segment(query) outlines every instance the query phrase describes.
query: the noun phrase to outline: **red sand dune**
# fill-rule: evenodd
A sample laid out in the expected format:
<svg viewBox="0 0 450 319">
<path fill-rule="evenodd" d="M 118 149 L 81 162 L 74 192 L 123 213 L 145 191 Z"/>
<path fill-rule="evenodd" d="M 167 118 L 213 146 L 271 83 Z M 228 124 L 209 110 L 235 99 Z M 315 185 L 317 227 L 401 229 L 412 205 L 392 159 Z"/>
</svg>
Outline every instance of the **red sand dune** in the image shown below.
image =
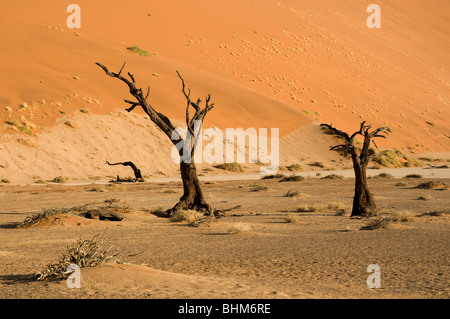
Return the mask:
<svg viewBox="0 0 450 319">
<path fill-rule="evenodd" d="M 290 134 L 314 121 L 331 123 L 344 130 L 356 130 L 363 119 L 375 126 L 389 126 L 393 130 L 389 138 L 378 143 L 379 147 L 439 152 L 450 150 L 448 121 L 450 96 L 449 83 L 450 22 L 448 1 L 377 1 L 381 8 L 382 29 L 369 29 L 366 25 L 368 3 L 363 1 L 297 1 L 291 0 L 269 1 L 150 1 L 138 0 L 130 2 L 121 0 L 77 1 L 81 9 L 81 29 L 69 29 L 66 24 L 68 3 L 54 0 L 28 3 L 8 1 L 0 5 L 0 38 L 2 42 L 0 53 L 0 130 L 3 135 L 0 141 L 0 176 L 11 174 L 13 169 L 23 169 L 32 166 L 35 152 L 51 153 L 56 144 L 52 137 L 45 137 L 57 123 L 63 123 L 80 109 L 89 108 L 89 114 L 105 115 L 126 107 L 123 98 L 131 98 L 124 84 L 105 75 L 95 62 L 100 62 L 117 72 L 126 60 L 126 70 L 134 74 L 139 86 L 151 86 L 150 103 L 159 111 L 172 118 L 183 120 L 185 104 L 176 70 L 182 74 L 194 97 L 203 97 L 210 93 L 217 107 L 207 115 L 205 126 L 230 127 L 278 127 L 282 136 Z M 99 122 L 95 132 L 133 130 L 133 126 L 111 127 Z M 138 46 L 152 54 L 148 57 L 137 56 L 126 49 L 131 46 Z M 11 146 L 18 137 L 34 150 L 21 149 Z M 76 154 L 71 152 L 55 162 L 86 156 L 81 150 Z M 4 123 L 12 120 L 27 128 L 29 134 L 15 130 L 13 125 Z M 124 145 L 153 142 L 136 136 L 136 141 L 128 140 Z M 81 119 L 76 122 L 79 131 L 84 130 L 86 123 Z M 84 149 L 99 147 L 87 139 Z M 294 158 L 301 148 L 291 150 L 289 157 Z M 123 149 L 114 151 L 126 156 L 131 150 Z M 43 163 L 40 170 L 52 169 L 53 162 L 46 167 Z M 46 161 L 62 154 L 47 154 Z M 93 154 L 97 162 L 105 155 Z M 315 146 L 315 137 L 310 137 L 310 146 Z M 329 149 L 325 148 L 318 153 L 326 155 Z M 20 163 L 15 157 L 20 155 L 25 158 Z M 49 141 L 47 150 L 41 140 Z M 115 139 L 112 144 L 125 142 Z"/>
</svg>

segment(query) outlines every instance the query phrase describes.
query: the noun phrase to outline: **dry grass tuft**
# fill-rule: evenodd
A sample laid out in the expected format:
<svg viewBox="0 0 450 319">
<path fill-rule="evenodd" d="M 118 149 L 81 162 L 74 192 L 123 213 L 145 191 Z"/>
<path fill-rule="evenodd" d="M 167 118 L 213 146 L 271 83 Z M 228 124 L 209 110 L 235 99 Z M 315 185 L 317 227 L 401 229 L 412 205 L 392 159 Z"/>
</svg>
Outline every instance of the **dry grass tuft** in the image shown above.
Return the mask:
<svg viewBox="0 0 450 319">
<path fill-rule="evenodd" d="M 251 229 L 250 225 L 246 224 L 247 223 L 237 222 L 239 223 L 234 223 L 228 230 L 229 233 L 231 234 L 235 234 L 248 231 Z"/>
<path fill-rule="evenodd" d="M 412 211 L 406 210 L 400 210 L 402 211 L 397 211 L 393 213 L 392 217 L 391 217 L 393 222 L 407 222 L 411 220 L 415 215 Z"/>
<path fill-rule="evenodd" d="M 315 206 L 302 205 L 297 208 L 297 212 L 316 212 L 320 210 L 320 208 L 316 206 Z"/>
<path fill-rule="evenodd" d="M 298 217 L 296 215 L 292 214 L 287 214 L 284 219 L 285 219 L 286 223 L 296 223 L 298 221 Z"/>
<path fill-rule="evenodd" d="M 190 225 L 193 226 L 197 226 L 203 221 L 205 217 L 204 213 L 200 212 L 196 210 L 182 210 L 176 212 L 169 217 L 169 221 L 172 222 L 186 222 Z"/>
</svg>

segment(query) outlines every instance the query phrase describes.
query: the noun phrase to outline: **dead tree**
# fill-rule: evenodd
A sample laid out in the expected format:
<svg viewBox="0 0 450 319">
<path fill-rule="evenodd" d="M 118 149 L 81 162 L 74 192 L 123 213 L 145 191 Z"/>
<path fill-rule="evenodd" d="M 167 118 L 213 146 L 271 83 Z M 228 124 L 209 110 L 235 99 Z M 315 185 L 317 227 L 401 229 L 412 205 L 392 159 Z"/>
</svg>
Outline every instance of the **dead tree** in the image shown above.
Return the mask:
<svg viewBox="0 0 450 319">
<path fill-rule="evenodd" d="M 351 155 L 355 176 L 355 191 L 351 216 L 360 216 L 369 215 L 376 207 L 374 199 L 368 188 L 367 183 L 366 170 L 370 161 L 376 157 L 382 156 L 385 152 L 376 153 L 369 148 L 372 141 L 377 148 L 375 143 L 371 139 L 378 137 L 385 138 L 388 133 L 392 131 L 387 127 L 380 127 L 370 132 L 371 126 L 369 125 L 365 125 L 365 121 L 363 121 L 360 126 L 359 130 L 350 135 L 327 124 L 321 124 L 321 126 L 327 128 L 338 137 L 344 139 L 344 144 L 342 144 L 330 147 L 330 150 L 343 150 Z M 356 148 L 354 140 L 357 135 L 360 135 L 364 137 L 363 145 L 361 149 Z"/>
<path fill-rule="evenodd" d="M 143 182 L 144 180 L 141 173 L 140 169 L 138 169 L 136 165 L 132 162 L 131 161 L 114 163 L 109 163 L 109 161 L 106 161 L 106 165 L 107 164 L 111 166 L 118 165 L 128 166 L 131 167 L 134 173 L 136 182 Z M 118 177 L 118 181 L 120 180 Z"/>
<path fill-rule="evenodd" d="M 135 101 L 123 100 L 132 106 L 126 109 L 130 113 L 135 107 L 139 106 L 172 142 L 175 146 L 180 145 L 190 145 L 190 149 L 182 148 L 178 149 L 180 157 L 186 160 L 180 160 L 180 168 L 184 192 L 178 203 L 166 212 L 170 215 L 179 210 L 190 209 L 202 211 L 206 213 L 213 213 L 212 208 L 205 201 L 197 174 L 196 166 L 194 162 L 194 154 L 198 138 L 201 128 L 196 127 L 199 122 L 202 123 L 208 112 L 212 109 L 214 105 L 211 101 L 210 95 L 206 96 L 205 107 L 201 107 L 202 100 L 200 98 L 195 102 L 191 101 L 189 88 L 186 92 L 185 82 L 177 70 L 176 72 L 182 83 L 182 92 L 186 99 L 186 124 L 188 130 L 185 139 L 177 131 L 169 119 L 164 115 L 156 111 L 150 104 L 147 99 L 151 90 L 149 86 L 146 95 L 144 95 L 142 89 L 136 87 L 136 83 L 133 75 L 128 72 L 129 79 L 121 75 L 125 66 L 125 62 L 118 73 L 110 72 L 103 64 L 95 63 L 104 70 L 107 75 L 120 80 L 128 86 L 130 93 L 135 99 Z M 190 110 L 191 106 L 195 111 L 194 115 L 190 116 Z"/>
</svg>

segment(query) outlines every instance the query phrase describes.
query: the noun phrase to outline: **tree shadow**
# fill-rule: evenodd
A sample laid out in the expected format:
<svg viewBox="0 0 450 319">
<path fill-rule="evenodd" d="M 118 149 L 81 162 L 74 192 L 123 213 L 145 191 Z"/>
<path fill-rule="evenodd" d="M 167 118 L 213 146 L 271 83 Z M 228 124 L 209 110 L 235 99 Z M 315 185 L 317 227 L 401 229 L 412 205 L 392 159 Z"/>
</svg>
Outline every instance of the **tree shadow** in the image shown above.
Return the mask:
<svg viewBox="0 0 450 319">
<path fill-rule="evenodd" d="M 34 274 L 13 274 L 11 275 L 0 275 L 0 282 L 3 284 L 8 285 L 12 285 L 20 283 L 24 284 L 36 281 L 38 277 Z"/>
<path fill-rule="evenodd" d="M 0 229 L 12 229 L 19 228 L 17 227 L 21 224 L 17 222 L 9 222 L 11 223 L 4 224 L 0 224 Z"/>
</svg>

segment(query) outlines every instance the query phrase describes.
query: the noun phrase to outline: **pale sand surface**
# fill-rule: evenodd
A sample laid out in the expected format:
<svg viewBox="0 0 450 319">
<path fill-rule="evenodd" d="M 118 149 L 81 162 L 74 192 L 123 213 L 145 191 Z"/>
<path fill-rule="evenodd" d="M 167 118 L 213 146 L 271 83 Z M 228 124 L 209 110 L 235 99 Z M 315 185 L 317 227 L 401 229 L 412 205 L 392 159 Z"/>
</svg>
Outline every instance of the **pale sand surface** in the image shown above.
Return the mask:
<svg viewBox="0 0 450 319">
<path fill-rule="evenodd" d="M 363 230 L 370 219 L 350 219 L 348 210 L 351 206 L 353 185 L 353 179 L 335 180 L 309 179 L 302 182 L 281 183 L 276 180 L 264 180 L 267 191 L 251 192 L 248 186 L 261 183 L 254 181 L 218 181 L 203 185 L 207 199 L 214 207 L 223 209 L 241 205 L 214 222 L 195 228 L 150 214 L 148 209 L 169 208 L 177 201 L 181 190 L 180 183 L 157 183 L 102 185 L 103 190 L 92 191 L 93 186 L 46 185 L 42 186 L 1 186 L 0 234 L 2 245 L 0 256 L 0 295 L 4 298 L 267 298 L 449 298 L 448 258 L 450 245 L 448 205 L 449 201 L 448 191 L 414 189 L 417 184 L 431 179 L 403 179 L 408 186 L 395 186 L 400 179 L 370 179 L 369 184 L 375 196 L 378 207 L 412 211 L 415 216 L 408 222 L 391 224 L 387 229 Z M 107 239 L 122 250 L 127 257 L 125 265 L 109 264 L 82 269 L 82 289 L 68 289 L 64 280 L 39 282 L 28 279 L 30 275 L 42 270 L 50 263 L 56 262 L 62 253 L 79 239 L 89 239 L 96 234 L 102 233 L 106 230 Z M 122 222 L 95 221 L 75 216 L 62 216 L 29 228 L 13 228 L 16 224 L 44 208 L 67 207 L 95 202 L 101 205 L 104 199 L 116 198 L 131 208 Z M 325 205 L 331 202 L 342 202 L 347 208 L 346 216 L 335 216 L 335 212 L 327 211 L 297 213 L 296 208 L 302 205 Z M 374 262 L 381 267 L 382 288 L 373 290 L 366 287 L 366 267 Z M 300 197 L 283 197 L 288 190 L 300 191 Z M 297 223 L 286 223 L 285 218 L 288 213 L 297 217 Z M 446 211 L 442 216 L 420 216 L 434 211 Z M 432 197 L 426 201 L 416 199 L 424 194 Z M 449 184 L 449 179 L 435 179 Z M 241 229 L 236 234 L 232 229 Z"/>
</svg>

